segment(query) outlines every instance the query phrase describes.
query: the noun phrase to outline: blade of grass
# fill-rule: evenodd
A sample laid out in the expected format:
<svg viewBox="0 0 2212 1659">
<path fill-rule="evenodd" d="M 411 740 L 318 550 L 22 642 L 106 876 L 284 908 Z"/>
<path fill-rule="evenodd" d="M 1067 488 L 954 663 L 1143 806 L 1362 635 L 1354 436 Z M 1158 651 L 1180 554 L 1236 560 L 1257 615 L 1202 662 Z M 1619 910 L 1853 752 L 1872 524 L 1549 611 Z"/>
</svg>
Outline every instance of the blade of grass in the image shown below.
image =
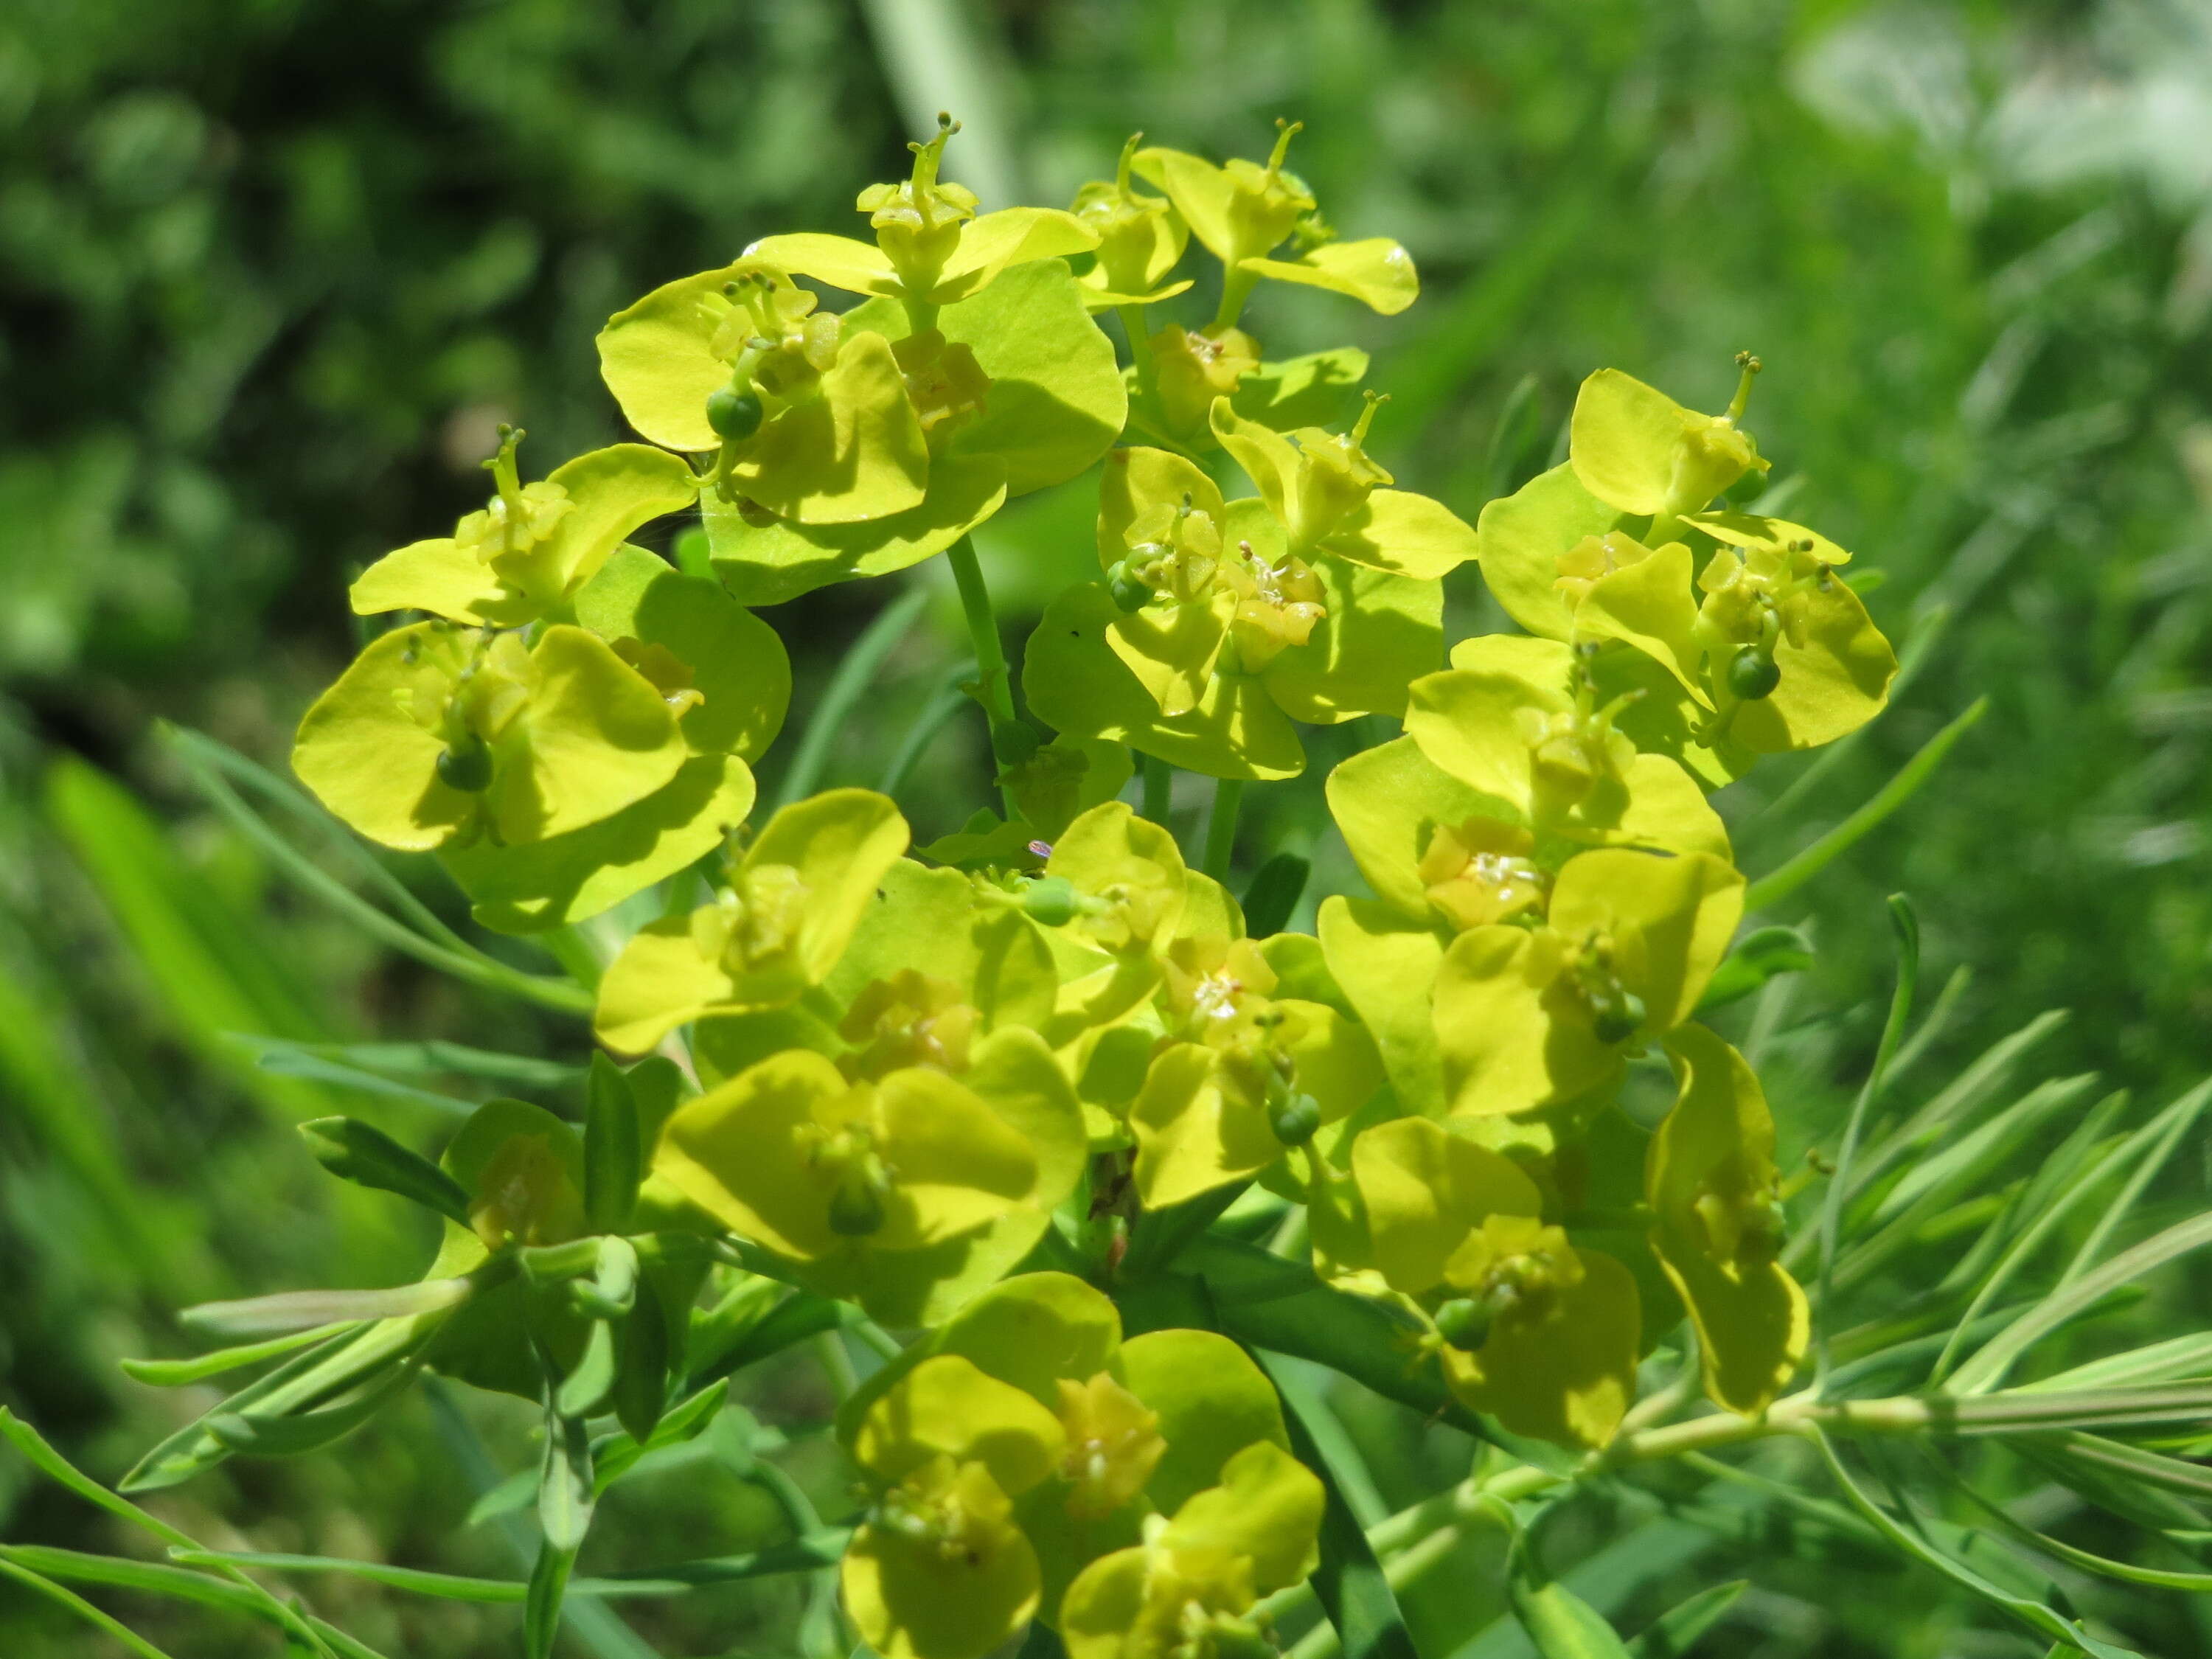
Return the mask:
<svg viewBox="0 0 2212 1659">
<path fill-rule="evenodd" d="M 1945 1391 L 1956 1395 L 1978 1394 L 1994 1389 L 2020 1357 L 2079 1309 L 2115 1286 L 2126 1284 L 2176 1258 L 2212 1243 L 2212 1213 L 2196 1216 L 2164 1231 L 2052 1292 L 1974 1353 L 1948 1380 Z"/>
<path fill-rule="evenodd" d="M 1773 871 L 1751 884 L 1745 896 L 1745 914 L 1753 914 L 1776 904 L 1806 884 L 1906 803 L 1929 779 L 1960 738 L 1984 716 L 1990 704 L 1986 697 L 1978 699 L 1927 743 L 1888 782 L 1838 824 Z"/>
<path fill-rule="evenodd" d="M 1830 1335 L 1833 1322 L 1832 1278 L 1838 1250 L 1843 1203 L 1858 1143 L 1869 1112 L 1880 1093 L 1887 1068 L 1897 1048 L 1917 988 L 1919 951 L 1917 921 L 1909 901 L 1902 895 L 1892 895 L 1888 905 L 1897 951 L 1897 977 L 1888 1013 L 1868 1077 L 1851 1109 L 1823 1206 L 1820 1225 L 1815 1388 L 1822 1387 L 1831 1369 Z"/>
<path fill-rule="evenodd" d="M 813 793 L 843 725 L 889 655 L 911 628 L 930 599 L 927 591 L 918 587 L 890 604 L 872 621 L 846 653 L 821 697 L 778 791 L 775 805 L 787 805 Z"/>
</svg>

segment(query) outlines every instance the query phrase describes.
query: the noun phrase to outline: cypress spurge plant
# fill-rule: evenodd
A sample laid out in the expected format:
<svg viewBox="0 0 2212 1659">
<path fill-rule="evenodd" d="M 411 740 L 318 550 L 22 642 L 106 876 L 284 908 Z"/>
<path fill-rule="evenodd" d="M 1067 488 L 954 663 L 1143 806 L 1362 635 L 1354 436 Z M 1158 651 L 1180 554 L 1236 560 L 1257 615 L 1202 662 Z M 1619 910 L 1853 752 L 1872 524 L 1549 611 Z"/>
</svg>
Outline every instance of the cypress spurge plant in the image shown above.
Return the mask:
<svg viewBox="0 0 2212 1659">
<path fill-rule="evenodd" d="M 1394 1599 L 1469 1527 L 1516 1535 L 1502 1597 L 1547 1656 L 1624 1652 L 1607 1623 L 1546 1566 L 1541 1518 L 1590 1479 L 1762 1442 L 1817 1446 L 1786 1478 L 1838 1484 L 1814 1511 L 1932 1566 L 2063 1650 L 2123 1651 L 2034 1574 L 1992 1577 L 1891 1475 L 1873 1498 L 1834 1443 L 2014 1443 L 2053 1480 L 2192 1547 L 2209 1480 L 2176 1436 L 2212 1411 L 2212 1358 L 2193 1337 L 2008 1388 L 2026 1351 L 2212 1230 L 2197 1220 L 2106 1260 L 2107 1222 L 2039 1298 L 2029 1277 L 2079 1202 L 2131 1164 L 2130 1203 L 2203 1099 L 2119 1137 L 2105 1111 L 1919 1279 L 1897 1277 L 1992 1179 L 1998 1158 L 2080 1097 L 2056 1085 L 1989 1115 L 1987 1066 L 1917 1113 L 1890 1113 L 1881 1091 L 1913 1000 L 1914 939 L 1874 1074 L 1832 1156 L 1785 1177 L 1759 1077 L 1709 1018 L 1805 954 L 1744 920 L 1865 830 L 1940 755 L 1771 882 L 1746 882 L 1710 795 L 1765 758 L 1841 739 L 1882 710 L 1898 663 L 1852 585 L 1850 555 L 1817 530 L 1755 511 L 1771 464 L 1749 428 L 1755 357 L 1717 416 L 1605 368 L 1579 388 L 1559 463 L 1467 521 L 1390 473 L 1390 410 L 1352 349 L 1272 360 L 1245 312 L 1263 283 L 1302 283 L 1391 316 L 1414 301 L 1414 264 L 1395 241 L 1337 240 L 1279 138 L 1263 164 L 1131 145 L 1069 208 L 981 208 L 948 173 L 948 120 L 898 180 L 860 194 L 869 235 L 770 234 L 722 269 L 674 278 L 612 317 L 597 341 L 608 391 L 637 436 L 524 481 L 520 433 L 503 437 L 484 507 L 365 571 L 353 607 L 386 623 L 301 721 L 293 765 L 316 800 L 372 843 L 440 859 L 487 930 L 550 944 L 574 984 L 496 962 L 406 896 L 388 928 L 427 959 L 588 1019 L 599 1047 L 582 1098 L 483 1104 L 433 1160 L 353 1119 L 307 1125 L 309 1148 L 334 1174 L 436 1212 L 444 1241 L 420 1284 L 378 1291 L 291 1291 L 191 1315 L 243 1346 L 137 1370 L 167 1382 L 275 1363 L 139 1463 L 126 1491 L 181 1482 L 232 1456 L 304 1454 L 355 1428 L 424 1372 L 521 1397 L 543 1416 L 539 1556 L 526 1587 L 419 1576 L 411 1588 L 522 1601 L 527 1650 L 550 1650 L 597 1497 L 647 1452 L 702 1431 L 743 1368 L 824 1332 L 856 1334 L 872 1370 L 830 1335 L 852 1501 L 740 1564 L 643 1575 L 661 1593 L 718 1576 L 835 1569 L 846 1627 L 808 1640 L 904 1659 L 980 1659 L 1018 1638 L 1084 1659 L 1224 1659 L 1268 1650 L 1282 1627 L 1409 1652 Z M 887 794 L 832 787 L 757 809 L 752 767 L 782 732 L 792 685 L 783 644 L 757 608 L 944 556 L 963 602 L 996 793 L 927 846 Z M 1342 1442 L 1309 1386 L 1279 1398 L 1285 1355 L 1328 1369 L 1481 1443 L 1467 1482 L 1364 1534 L 1346 1504 Z M 1302 731 L 1375 715 L 1378 739 L 1334 767 L 1325 795 L 1364 890 L 1322 894 L 1297 932 L 1301 860 L 1233 885 L 1239 800 L 1308 764 Z M 1098 572 L 1048 602 L 1013 672 L 970 537 L 1012 500 L 1051 488 L 1082 493 Z M 1443 583 L 1471 563 L 1522 631 L 1446 641 Z M 223 778 L 280 799 L 289 787 L 180 738 L 228 811 L 292 859 Z M 1181 846 L 1164 810 L 1171 768 L 1217 781 L 1204 850 Z M 698 536 L 709 580 L 629 540 L 656 522 Z M 1716 1591 L 1668 1615 L 1645 1652 L 1675 1651 L 1730 1599 Z M 1195 280 L 1218 299 L 1210 319 L 1172 309 Z M 364 1651 L 302 1623 L 295 1650 Z"/>
</svg>

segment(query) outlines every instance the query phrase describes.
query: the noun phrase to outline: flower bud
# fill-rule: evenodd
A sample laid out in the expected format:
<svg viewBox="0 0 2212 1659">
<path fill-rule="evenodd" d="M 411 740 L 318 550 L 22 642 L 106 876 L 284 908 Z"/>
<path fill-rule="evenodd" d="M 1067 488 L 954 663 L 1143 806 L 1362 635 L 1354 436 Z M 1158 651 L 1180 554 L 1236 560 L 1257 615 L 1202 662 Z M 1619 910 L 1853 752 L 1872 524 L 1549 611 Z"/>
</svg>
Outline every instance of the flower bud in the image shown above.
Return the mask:
<svg viewBox="0 0 2212 1659">
<path fill-rule="evenodd" d="M 1643 1026 L 1648 1012 L 1642 999 L 1623 988 L 1595 1011 L 1595 1034 L 1600 1042 L 1610 1045 L 1627 1042 Z"/>
<path fill-rule="evenodd" d="M 1482 1301 L 1462 1297 L 1444 1303 L 1437 1310 L 1433 1320 L 1439 1334 L 1452 1346 L 1466 1352 L 1480 1349 L 1486 1343 L 1495 1317 L 1491 1310 Z"/>
<path fill-rule="evenodd" d="M 1771 696 L 1778 684 L 1782 672 L 1771 655 L 1754 647 L 1740 649 L 1730 662 L 1727 675 L 1729 688 L 1733 696 L 1745 702 L 1760 701 Z"/>
<path fill-rule="evenodd" d="M 828 1224 L 831 1231 L 842 1237 L 854 1238 L 866 1237 L 880 1231 L 886 1219 L 882 1200 L 872 1184 L 862 1179 L 842 1183 L 832 1194 L 828 1209 Z"/>
<path fill-rule="evenodd" d="M 1154 598 L 1153 589 L 1133 573 L 1130 561 L 1124 559 L 1115 563 L 1107 573 L 1107 585 L 1116 608 L 1126 614 L 1134 613 Z"/>
<path fill-rule="evenodd" d="M 1021 896 L 1024 910 L 1032 920 L 1048 927 L 1062 927 L 1072 921 L 1080 910 L 1079 896 L 1072 883 L 1066 877 L 1047 876 L 1030 882 Z"/>
<path fill-rule="evenodd" d="M 493 759 L 489 744 L 479 736 L 469 732 L 453 740 L 436 759 L 435 767 L 439 779 L 448 787 L 467 793 L 480 793 L 490 785 L 493 775 Z"/>
<path fill-rule="evenodd" d="M 707 420 L 717 434 L 727 441 L 740 442 L 752 436 L 763 422 L 763 410 L 760 398 L 751 391 L 723 386 L 709 395 L 706 404 Z"/>
<path fill-rule="evenodd" d="M 1310 1093 L 1297 1092 L 1291 1094 L 1279 1104 L 1271 1108 L 1269 1115 L 1270 1126 L 1278 1139 L 1288 1146 L 1303 1146 L 1310 1140 L 1320 1126 L 1321 1110 L 1319 1103 Z"/>
</svg>

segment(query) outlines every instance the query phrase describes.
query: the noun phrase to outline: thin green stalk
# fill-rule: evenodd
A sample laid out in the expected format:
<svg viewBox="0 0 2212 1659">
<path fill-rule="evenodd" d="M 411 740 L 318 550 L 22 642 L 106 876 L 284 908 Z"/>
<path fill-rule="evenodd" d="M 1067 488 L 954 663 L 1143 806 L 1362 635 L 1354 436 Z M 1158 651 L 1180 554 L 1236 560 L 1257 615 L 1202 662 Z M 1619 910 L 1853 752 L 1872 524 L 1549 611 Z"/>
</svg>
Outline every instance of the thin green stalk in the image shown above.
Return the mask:
<svg viewBox="0 0 2212 1659">
<path fill-rule="evenodd" d="M 434 942 L 367 902 L 278 836 L 207 763 L 206 755 L 179 741 L 173 745 L 204 797 L 232 826 L 266 853 L 297 883 L 380 941 L 435 969 L 485 989 L 508 993 L 566 1013 L 587 1014 L 594 1005 L 591 992 L 564 979 L 531 975 L 512 968 L 469 945 L 459 950 Z"/>
<path fill-rule="evenodd" d="M 965 661 L 949 672 L 939 694 L 926 704 L 909 726 L 878 787 L 878 793 L 895 798 L 906 783 L 939 732 L 966 706 L 968 699 L 959 687 L 975 675 L 976 665 Z"/>
<path fill-rule="evenodd" d="M 1916 991 L 1919 954 L 1917 920 L 1907 898 L 1893 894 L 1888 902 L 1898 947 L 1898 973 L 1890 1008 L 1870 1071 L 1853 1105 L 1825 1198 L 1821 1218 L 1816 1358 L 1816 1388 L 1824 1383 L 1830 1371 L 1829 1334 L 1833 1323 L 1832 1281 L 1844 1199 L 1859 1139 L 1903 1035 Z"/>
<path fill-rule="evenodd" d="M 1146 754 L 1139 757 L 1142 788 L 1141 816 L 1163 828 L 1168 828 L 1172 799 L 1172 769 L 1168 762 L 1156 756 Z"/>
<path fill-rule="evenodd" d="M 776 806 L 787 805 L 813 793 L 846 720 L 873 680 L 884 659 L 907 633 L 928 601 L 927 592 L 917 588 L 885 608 L 869 625 L 844 658 L 820 701 L 778 793 Z"/>
<path fill-rule="evenodd" d="M 1244 785 L 1241 781 L 1224 779 L 1218 781 L 1207 832 L 1201 868 L 1204 873 L 1218 881 L 1225 882 L 1229 875 Z"/>
<path fill-rule="evenodd" d="M 171 1659 L 167 1654 L 78 1595 L 44 1576 L 0 1556 L 0 1575 L 13 1578 L 56 1601 L 84 1621 L 102 1631 L 142 1659 Z"/>
<path fill-rule="evenodd" d="M 977 693 L 993 726 L 992 752 L 996 764 L 996 728 L 1016 721 L 1010 675 L 988 591 L 970 537 L 963 534 L 945 554 L 956 580 L 977 665 Z M 1018 815 L 1012 793 L 1002 781 L 1000 787 L 1009 822 Z"/>
<path fill-rule="evenodd" d="M 1881 789 L 1834 828 L 1771 872 L 1751 884 L 1743 901 L 1746 914 L 1753 914 L 1780 902 L 1808 882 L 1904 805 L 1940 765 L 1951 749 L 1986 713 L 1989 700 L 1983 696 L 1937 733 Z"/>
</svg>

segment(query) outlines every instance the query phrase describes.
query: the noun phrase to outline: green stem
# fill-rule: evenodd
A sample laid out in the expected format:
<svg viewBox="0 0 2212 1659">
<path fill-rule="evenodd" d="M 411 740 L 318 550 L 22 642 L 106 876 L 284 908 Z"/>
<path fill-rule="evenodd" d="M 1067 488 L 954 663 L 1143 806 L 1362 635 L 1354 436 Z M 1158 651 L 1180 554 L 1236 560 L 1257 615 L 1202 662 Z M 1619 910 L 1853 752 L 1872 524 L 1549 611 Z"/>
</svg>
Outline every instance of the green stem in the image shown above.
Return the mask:
<svg viewBox="0 0 2212 1659">
<path fill-rule="evenodd" d="M 1240 780 L 1218 779 L 1208 825 L 1201 872 L 1217 881 L 1227 881 L 1244 785 Z"/>
<path fill-rule="evenodd" d="M 947 550 L 947 558 L 954 574 L 977 663 L 977 694 L 994 726 L 1015 721 L 1010 675 L 992 604 L 970 536 L 963 535 Z M 1009 822 L 1018 816 L 1012 793 L 1001 781 L 1000 787 Z"/>
<path fill-rule="evenodd" d="M 1705 1452 L 1777 1436 L 1804 1436 L 1818 1428 L 1854 1433 L 1908 1434 L 1929 1431 L 1937 1419 L 1926 1401 L 1915 1397 L 1822 1402 L 1810 1389 L 1777 1403 L 1760 1417 L 1744 1417 L 1723 1412 L 1620 1435 L 1610 1446 L 1562 1473 L 1522 1464 L 1485 1478 L 1473 1478 L 1399 1512 L 1368 1529 L 1369 1543 L 1384 1560 L 1385 1575 L 1394 1590 L 1403 1590 L 1447 1559 L 1463 1537 L 1497 1523 L 1505 1507 L 1560 1486 L 1630 1467 Z M 1277 1622 L 1312 1605 L 1311 1586 L 1303 1583 L 1267 1598 L 1261 1608 Z M 1334 1631 L 1323 1624 L 1294 1648 L 1295 1659 L 1330 1659 L 1340 1651 Z"/>
<path fill-rule="evenodd" d="M 1141 816 L 1163 828 L 1169 828 L 1172 796 L 1172 770 L 1168 762 L 1158 757 L 1146 754 L 1139 756 L 1142 786 Z"/>
</svg>

